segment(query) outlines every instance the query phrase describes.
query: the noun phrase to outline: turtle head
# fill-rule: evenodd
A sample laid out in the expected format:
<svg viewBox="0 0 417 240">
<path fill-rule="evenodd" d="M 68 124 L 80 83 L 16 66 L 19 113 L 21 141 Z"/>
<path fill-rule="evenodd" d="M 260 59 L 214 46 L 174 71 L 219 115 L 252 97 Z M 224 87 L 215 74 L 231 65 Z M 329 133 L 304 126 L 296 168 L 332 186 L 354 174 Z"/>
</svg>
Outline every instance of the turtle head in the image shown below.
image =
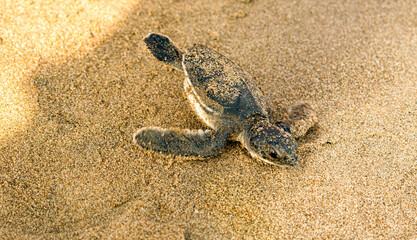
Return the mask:
<svg viewBox="0 0 417 240">
<path fill-rule="evenodd" d="M 253 157 L 260 159 L 270 164 L 276 165 L 287 166 L 292 166 L 298 164 L 297 157 L 297 151 L 298 147 L 297 143 L 292 135 L 284 128 L 270 124 L 269 122 L 265 124 L 258 124 L 254 126 L 249 130 L 248 135 L 246 146 Z"/>
</svg>

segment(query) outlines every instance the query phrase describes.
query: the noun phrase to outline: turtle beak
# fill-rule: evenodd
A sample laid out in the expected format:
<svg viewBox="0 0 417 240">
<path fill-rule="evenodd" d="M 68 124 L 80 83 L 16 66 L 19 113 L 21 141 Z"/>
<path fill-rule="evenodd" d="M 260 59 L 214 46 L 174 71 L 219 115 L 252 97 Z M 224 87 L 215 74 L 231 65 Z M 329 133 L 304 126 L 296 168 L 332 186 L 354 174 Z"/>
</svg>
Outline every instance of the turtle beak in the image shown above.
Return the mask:
<svg viewBox="0 0 417 240">
<path fill-rule="evenodd" d="M 289 162 L 288 165 L 293 166 L 297 165 L 299 162 L 298 161 L 298 157 L 296 156 L 292 156 L 294 157 L 291 157 Z"/>
<path fill-rule="evenodd" d="M 290 161 L 289 162 L 288 158 L 283 161 L 286 161 L 282 163 L 282 162 L 267 160 L 269 159 L 264 159 L 262 158 L 263 161 L 269 164 L 282 167 L 288 167 L 297 165 L 299 163 L 298 161 L 293 159 L 292 157 Z"/>
</svg>

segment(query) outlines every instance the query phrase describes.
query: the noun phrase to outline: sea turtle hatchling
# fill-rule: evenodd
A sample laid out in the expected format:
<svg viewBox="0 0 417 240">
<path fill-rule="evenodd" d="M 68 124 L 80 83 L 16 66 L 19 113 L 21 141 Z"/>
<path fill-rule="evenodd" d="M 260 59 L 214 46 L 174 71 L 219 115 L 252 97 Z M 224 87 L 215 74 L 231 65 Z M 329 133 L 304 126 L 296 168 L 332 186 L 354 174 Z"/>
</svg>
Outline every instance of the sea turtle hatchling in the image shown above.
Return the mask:
<svg viewBox="0 0 417 240">
<path fill-rule="evenodd" d="M 214 155 L 223 149 L 228 139 L 241 142 L 248 151 L 252 157 L 274 165 L 296 165 L 298 144 L 295 139 L 305 134 L 317 121 L 316 113 L 308 103 L 300 103 L 289 111 L 289 119 L 275 123 L 271 122 L 270 110 L 262 93 L 252 81 L 252 77 L 237 65 L 221 54 L 201 45 L 195 45 L 185 52 L 178 49 L 169 38 L 158 34 L 153 33 L 144 38 L 146 46 L 155 58 L 185 72 L 185 79 L 184 84 L 185 92 L 193 108 L 202 121 L 212 129 L 208 130 L 185 130 L 165 129 L 157 127 L 145 127 L 138 130 L 134 136 L 134 141 L 144 148 L 150 149 L 168 154 L 189 155 L 208 157 Z"/>
</svg>

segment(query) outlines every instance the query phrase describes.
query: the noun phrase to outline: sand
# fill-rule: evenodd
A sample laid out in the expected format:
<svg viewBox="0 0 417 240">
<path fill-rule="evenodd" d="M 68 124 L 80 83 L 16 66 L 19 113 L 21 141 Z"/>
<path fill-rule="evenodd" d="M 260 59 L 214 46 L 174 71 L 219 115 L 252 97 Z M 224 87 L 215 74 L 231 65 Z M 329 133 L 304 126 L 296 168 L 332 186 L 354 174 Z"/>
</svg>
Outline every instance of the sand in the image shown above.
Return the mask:
<svg viewBox="0 0 417 240">
<path fill-rule="evenodd" d="M 259 0 L 207 1 L 132 1 L 91 1 L 83 0 L 41 1 L 5 1 L 0 2 L 0 239 L 269 239 L 289 238 L 306 239 L 351 238 L 370 239 L 417 239 L 417 6 L 414 1 L 316 1 L 310 0 L 288 1 Z M 219 155 L 204 160 L 175 156 L 168 156 L 141 149 L 132 143 L 132 134 L 142 126 L 178 127 L 195 129 L 204 127 L 188 105 L 183 90 L 183 74 L 155 60 L 145 48 L 141 38 L 151 32 L 159 32 L 170 36 L 179 47 L 186 48 L 199 42 L 225 54 L 251 74 L 265 95 L 275 116 L 282 117 L 288 108 L 300 101 L 310 101 L 318 107 L 319 125 L 299 140 L 301 164 L 290 168 L 269 166 L 250 158 L 248 152 L 238 143 L 229 143 Z"/>
</svg>

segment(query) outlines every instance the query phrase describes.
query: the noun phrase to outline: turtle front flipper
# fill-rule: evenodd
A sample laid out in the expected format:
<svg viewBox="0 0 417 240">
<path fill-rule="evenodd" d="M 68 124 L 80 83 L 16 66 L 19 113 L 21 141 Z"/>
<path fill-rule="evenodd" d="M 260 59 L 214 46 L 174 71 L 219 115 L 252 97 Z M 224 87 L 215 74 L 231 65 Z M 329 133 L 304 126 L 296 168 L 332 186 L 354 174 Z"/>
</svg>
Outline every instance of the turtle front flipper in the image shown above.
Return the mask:
<svg viewBox="0 0 417 240">
<path fill-rule="evenodd" d="M 282 128 L 286 131 L 291 133 L 295 139 L 305 135 L 310 128 L 314 126 L 317 122 L 317 117 L 316 112 L 310 104 L 306 103 L 300 103 L 295 106 L 289 110 L 289 119 L 282 121 L 276 123 L 277 126 Z"/>
<path fill-rule="evenodd" d="M 190 155 L 195 156 L 209 157 L 214 155 L 224 148 L 226 142 L 231 132 L 227 130 L 179 130 L 167 129 L 156 127 L 146 127 L 138 130 L 134 137 L 134 142 L 137 142 L 141 147 L 158 151 L 168 154 L 172 154 L 190 156 Z"/>
<path fill-rule="evenodd" d="M 152 54 L 155 57 L 159 60 L 175 67 L 180 70 L 182 70 L 182 53 L 172 42 L 168 37 L 156 33 L 152 33 L 145 37 L 144 40 L 145 44 Z"/>
</svg>

